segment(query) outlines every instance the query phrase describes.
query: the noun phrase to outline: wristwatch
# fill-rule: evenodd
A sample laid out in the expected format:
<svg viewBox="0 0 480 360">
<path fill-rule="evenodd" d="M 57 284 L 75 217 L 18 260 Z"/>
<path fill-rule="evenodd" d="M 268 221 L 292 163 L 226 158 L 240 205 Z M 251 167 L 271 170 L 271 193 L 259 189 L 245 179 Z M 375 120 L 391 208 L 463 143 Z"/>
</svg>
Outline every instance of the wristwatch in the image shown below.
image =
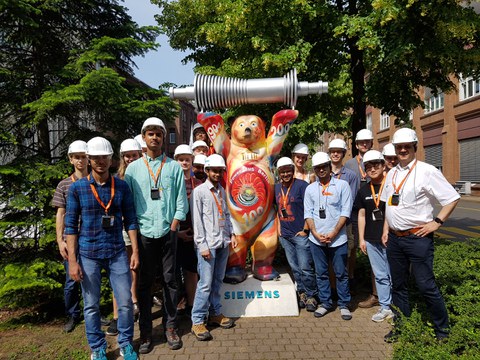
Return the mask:
<svg viewBox="0 0 480 360">
<path fill-rule="evenodd" d="M 303 229 L 303 232 L 307 234 L 308 236 L 310 232 L 310 229 Z"/>
<path fill-rule="evenodd" d="M 442 225 L 444 224 L 444 220 L 443 222 L 440 218 L 436 217 L 435 217 L 434 221 L 439 224 Z"/>
</svg>

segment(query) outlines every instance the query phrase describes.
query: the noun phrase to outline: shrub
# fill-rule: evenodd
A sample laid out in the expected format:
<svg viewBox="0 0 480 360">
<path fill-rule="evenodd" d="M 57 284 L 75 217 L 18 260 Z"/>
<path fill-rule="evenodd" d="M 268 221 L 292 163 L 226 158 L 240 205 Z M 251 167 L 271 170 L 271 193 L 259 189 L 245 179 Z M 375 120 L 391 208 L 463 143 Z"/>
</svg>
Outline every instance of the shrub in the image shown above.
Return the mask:
<svg viewBox="0 0 480 360">
<path fill-rule="evenodd" d="M 444 297 L 450 319 L 451 332 L 449 338 L 443 342 L 438 342 L 435 337 L 423 299 L 419 301 L 418 294 L 413 291 L 412 304 L 418 300 L 418 305 L 409 318 L 403 318 L 399 325 L 401 332 L 399 341 L 394 348 L 394 359 L 480 359 L 480 239 L 473 239 L 468 242 L 458 242 L 440 241 L 436 244 L 434 270 L 437 283 Z"/>
</svg>

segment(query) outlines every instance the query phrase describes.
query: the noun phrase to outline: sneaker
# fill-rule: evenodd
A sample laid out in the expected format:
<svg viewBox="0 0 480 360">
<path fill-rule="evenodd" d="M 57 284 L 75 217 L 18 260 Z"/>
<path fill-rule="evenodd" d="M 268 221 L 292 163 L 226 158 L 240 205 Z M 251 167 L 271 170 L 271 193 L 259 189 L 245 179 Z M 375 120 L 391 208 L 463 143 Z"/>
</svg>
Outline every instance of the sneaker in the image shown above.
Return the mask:
<svg viewBox="0 0 480 360">
<path fill-rule="evenodd" d="M 152 299 L 152 303 L 153 305 L 161 308 L 163 304 L 161 299 L 159 297 L 155 296 L 153 296 Z"/>
<path fill-rule="evenodd" d="M 300 309 L 302 309 L 306 307 L 307 299 L 307 295 L 304 293 L 300 293 L 299 295 L 299 299 L 298 304 Z"/>
<path fill-rule="evenodd" d="M 200 324 L 192 325 L 191 332 L 195 336 L 197 340 L 202 341 L 207 341 L 212 339 L 212 337 L 210 333 L 203 323 Z"/>
<path fill-rule="evenodd" d="M 132 345 L 130 344 L 128 344 L 120 349 L 120 355 L 126 360 L 138 360 L 138 358 L 137 354 L 134 350 Z"/>
<path fill-rule="evenodd" d="M 147 354 L 151 352 L 153 348 L 152 341 L 151 337 L 147 338 L 141 339 L 141 344 L 140 344 L 138 352 L 141 354 Z"/>
<path fill-rule="evenodd" d="M 378 297 L 374 295 L 370 295 L 367 299 L 363 301 L 358 303 L 358 307 L 363 308 L 371 308 L 379 305 Z"/>
<path fill-rule="evenodd" d="M 138 317 L 139 315 L 139 307 L 137 302 L 134 302 L 133 305 L 133 311 L 134 317 Z"/>
<path fill-rule="evenodd" d="M 388 333 L 384 336 L 384 341 L 387 343 L 394 343 L 398 341 L 399 334 L 397 330 L 394 328 Z"/>
<path fill-rule="evenodd" d="M 105 348 L 101 348 L 101 349 L 94 351 L 91 354 L 91 360 L 107 360 L 106 352 Z"/>
<path fill-rule="evenodd" d="M 343 309 L 340 309 L 341 314 L 341 318 L 344 320 L 350 320 L 352 319 L 352 315 L 349 309 L 345 308 L 341 308 Z"/>
<path fill-rule="evenodd" d="M 385 320 L 385 319 L 389 319 L 393 317 L 394 315 L 392 310 L 388 309 L 380 309 L 377 313 L 372 316 L 372 321 L 377 322 L 381 322 Z"/>
<path fill-rule="evenodd" d="M 306 302 L 306 306 L 305 306 L 307 311 L 309 312 L 313 312 L 317 309 L 318 305 L 318 304 L 315 298 L 311 297 L 309 298 L 308 298 Z"/>
<path fill-rule="evenodd" d="M 70 317 L 66 323 L 65 322 L 64 329 L 63 327 L 64 332 L 68 333 L 73 331 L 76 326 L 80 321 L 78 318 Z"/>
<path fill-rule="evenodd" d="M 233 327 L 234 324 L 233 319 L 226 317 L 222 314 L 217 315 L 209 317 L 208 322 L 209 325 L 219 326 L 222 328 L 227 329 Z"/>
<path fill-rule="evenodd" d="M 183 345 L 182 341 L 178 335 L 175 328 L 167 328 L 165 335 L 168 345 L 171 350 L 176 350 L 180 349 Z"/>
<path fill-rule="evenodd" d="M 106 331 L 106 334 L 110 336 L 114 336 L 118 335 L 117 323 L 117 319 L 114 318 L 110 323 Z"/>
<path fill-rule="evenodd" d="M 315 317 L 320 318 L 318 317 L 323 317 L 325 315 L 329 312 L 330 312 L 330 309 L 328 309 L 321 305 L 315 310 L 314 315 Z"/>
</svg>

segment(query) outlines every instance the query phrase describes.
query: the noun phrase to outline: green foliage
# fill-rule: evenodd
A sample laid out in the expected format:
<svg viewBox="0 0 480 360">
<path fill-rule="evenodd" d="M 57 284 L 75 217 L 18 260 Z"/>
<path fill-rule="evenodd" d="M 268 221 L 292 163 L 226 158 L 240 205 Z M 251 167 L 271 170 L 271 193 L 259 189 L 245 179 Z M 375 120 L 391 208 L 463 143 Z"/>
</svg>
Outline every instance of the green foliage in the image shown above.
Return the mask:
<svg viewBox="0 0 480 360">
<path fill-rule="evenodd" d="M 62 288 L 62 284 L 59 280 L 63 278 L 64 269 L 61 263 L 56 261 L 40 259 L 36 259 L 30 262 L 20 263 L 9 263 L 0 268 L 0 307 L 4 307 L 12 309 L 24 307 L 36 306 L 61 298 L 63 293 Z"/>
<path fill-rule="evenodd" d="M 450 318 L 451 333 L 447 341 L 439 343 L 436 339 L 422 298 L 414 297 L 418 302 L 418 307 L 409 319 L 403 318 L 400 324 L 401 333 L 399 342 L 394 346 L 394 359 L 479 359 L 480 350 L 480 239 L 475 239 L 468 243 L 446 241 L 436 245 L 434 269 L 436 280 L 444 297 Z"/>
<path fill-rule="evenodd" d="M 354 134 L 365 125 L 366 105 L 373 105 L 385 112 L 407 121 L 410 110 L 423 103 L 417 90 L 422 86 L 428 86 L 435 91 L 447 91 L 453 88 L 451 74 L 472 75 L 480 70 L 480 17 L 468 5 L 470 1 L 444 0 L 427 1 L 413 0 L 308 1 L 279 0 L 275 1 L 259 0 L 151 0 L 160 6 L 160 14 L 156 16 L 162 32 L 169 36 L 171 46 L 176 49 L 193 51 L 183 61 L 194 61 L 198 73 L 244 78 L 279 77 L 295 66 L 302 81 L 327 81 L 334 85 L 328 96 L 301 98 L 297 107 L 306 125 L 298 128 L 297 136 L 305 136 L 304 142 L 315 142 L 322 131 L 341 132 L 346 127 Z M 335 82 L 342 83 L 342 88 L 336 88 Z M 309 128 L 315 131 L 304 131 Z"/>
</svg>

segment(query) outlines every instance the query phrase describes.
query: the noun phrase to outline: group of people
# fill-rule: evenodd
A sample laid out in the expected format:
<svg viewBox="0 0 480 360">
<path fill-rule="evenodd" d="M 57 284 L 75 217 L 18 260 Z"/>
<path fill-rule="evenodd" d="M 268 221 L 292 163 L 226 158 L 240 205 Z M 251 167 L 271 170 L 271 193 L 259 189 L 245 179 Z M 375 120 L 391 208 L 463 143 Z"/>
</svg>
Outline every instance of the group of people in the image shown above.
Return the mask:
<svg viewBox="0 0 480 360">
<path fill-rule="evenodd" d="M 52 204 L 57 207 L 57 243 L 66 268 L 65 303 L 68 320 L 64 331 L 71 331 L 80 320 L 79 283 L 83 294 L 86 333 L 93 359 L 106 359 L 106 343 L 100 312 L 101 270 L 106 269 L 113 292 L 114 316 L 107 333 L 117 335 L 121 355 L 129 360 L 138 358 L 132 344 L 135 315 L 139 318 L 140 340 L 139 353 L 146 354 L 153 350 L 152 327 L 152 286 L 158 273 L 163 287 L 163 328 L 168 346 L 174 350 L 183 347 L 177 331 L 177 308 L 180 288 L 184 287 L 187 313 L 191 314 L 192 332 L 199 341 L 212 339 L 207 324 L 230 329 L 234 321 L 221 313 L 220 292 L 230 248 L 237 246 L 222 181 L 226 167 L 224 159 L 214 152 L 204 128 L 198 124 L 193 128 L 194 145 L 179 144 L 172 160 L 162 151 L 167 129 L 159 118 L 149 118 L 144 122 L 139 138 L 125 140 L 120 147 L 120 165 L 115 176 L 110 175 L 113 152 L 111 144 L 100 136 L 87 141 L 75 141 L 69 146 L 68 155 L 75 172 L 58 184 Z M 442 338 L 448 335 L 448 315 L 433 275 L 433 233 L 449 217 L 460 197 L 437 169 L 416 159 L 417 138 L 414 130 L 403 128 L 394 133 L 393 143 L 385 146 L 382 153 L 372 149 L 373 137 L 368 129 L 361 130 L 354 141 L 359 155 L 342 165 L 348 148 L 344 140 L 335 139 L 330 142 L 327 152 L 318 152 L 312 156 L 313 174 L 305 170 L 309 152 L 307 145 L 299 144 L 292 150 L 292 158 L 284 157 L 277 161 L 278 182 L 275 187 L 279 240 L 284 249 L 295 280 L 300 306 L 320 318 L 334 310 L 332 288 L 336 289 L 341 318 L 350 321 L 350 287 L 354 280 L 355 255 L 358 247 L 368 255 L 372 268 L 373 293 L 362 305 L 367 308 L 379 304 L 380 308 L 371 320 L 380 321 L 392 317 L 399 311 L 408 316 L 410 312 L 407 287 L 408 276 L 412 273 L 429 306 L 437 337 Z M 434 219 L 432 201 L 435 197 L 443 208 Z M 394 338 L 395 327 L 385 340 Z M 179 285 L 179 272 L 183 285 Z"/>
<path fill-rule="evenodd" d="M 100 312 L 101 270 L 106 270 L 113 292 L 114 315 L 106 334 L 117 335 L 121 355 L 126 359 L 138 359 L 137 354 L 132 345 L 135 315 L 138 315 L 141 341 L 138 352 L 145 354 L 152 350 L 152 288 L 156 275 L 160 275 L 163 288 L 163 328 L 168 346 L 175 351 L 183 346 L 177 331 L 177 307 L 179 295 L 178 270 L 182 270 L 187 304 L 192 316 L 192 331 L 199 340 L 208 340 L 211 336 L 205 326 L 206 323 L 226 328 L 233 326 L 233 320 L 221 315 L 219 290 L 224 274 L 229 246 L 236 246 L 235 236 L 232 231 L 224 190 L 219 184 L 225 169 L 223 158 L 217 154 L 208 155 L 210 150 L 205 140 L 198 139 L 192 146 L 182 145 L 177 148 L 173 160 L 162 151 L 167 129 L 159 118 L 149 118 L 142 124 L 141 139 L 128 139 L 121 143 L 119 172 L 113 177 L 109 171 L 112 164 L 113 150 L 109 141 L 102 137 L 91 138 L 88 142 L 74 141 L 68 148 L 69 159 L 74 168 L 74 173 L 59 183 L 55 192 L 53 204 L 57 209 L 57 240 L 60 253 L 65 261 L 67 276 L 65 287 L 65 308 L 69 318 L 64 331 L 71 332 L 80 320 L 80 283 L 84 303 L 83 316 L 92 359 L 106 359 L 106 342 Z M 200 138 L 206 136 L 206 131 L 197 127 L 194 132 Z M 194 248 L 193 233 L 197 234 Z M 194 229 L 192 215 L 196 218 Z"/>
<path fill-rule="evenodd" d="M 349 321 L 352 317 L 349 307 L 351 300 L 351 287 L 354 283 L 355 255 L 358 248 L 368 256 L 372 271 L 372 293 L 366 300 L 359 303 L 359 307 L 369 308 L 378 305 L 380 309 L 371 317 L 376 323 L 393 317 L 398 325 L 400 313 L 408 317 L 411 313 L 408 297 L 408 282 L 410 275 L 414 277 L 419 291 L 424 297 L 431 315 L 435 333 L 439 340 L 448 336 L 448 317 L 443 298 L 436 284 L 433 269 L 433 234 L 446 220 L 454 209 L 460 196 L 437 168 L 416 159 L 418 139 L 414 129 L 402 128 L 395 132 L 392 143 L 385 145 L 382 152 L 372 149 L 373 135 L 369 129 L 363 129 L 357 133 L 355 140 L 358 155 L 342 164 L 348 148 L 343 139 L 334 139 L 328 145 L 328 152 L 316 152 L 312 158 L 313 174 L 308 174 L 304 166 L 308 156 L 308 147 L 302 143 L 294 147 L 291 158 L 285 157 L 278 159 L 277 166 L 279 181 L 275 186 L 275 198 L 278 212 L 279 228 L 279 239 L 285 251 L 296 285 L 300 307 L 314 313 L 314 317 L 322 317 L 334 310 L 332 298 L 332 288 L 336 289 L 338 307 L 342 319 Z M 385 335 L 385 341 L 394 341 L 398 335 L 398 326 Z M 442 207 L 435 217 L 432 208 L 437 200 Z"/>
</svg>

